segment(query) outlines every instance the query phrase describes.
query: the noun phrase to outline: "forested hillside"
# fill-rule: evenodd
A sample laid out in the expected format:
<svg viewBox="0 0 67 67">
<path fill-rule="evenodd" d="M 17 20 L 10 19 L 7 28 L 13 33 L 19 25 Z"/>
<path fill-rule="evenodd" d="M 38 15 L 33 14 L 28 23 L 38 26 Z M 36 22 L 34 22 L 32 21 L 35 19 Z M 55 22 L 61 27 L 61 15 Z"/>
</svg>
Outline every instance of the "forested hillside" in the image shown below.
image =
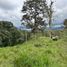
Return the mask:
<svg viewBox="0 0 67 67">
<path fill-rule="evenodd" d="M 20 43 L 20 37 L 23 43 L 23 38 L 22 40 L 23 37 L 19 30 L 10 22 L 6 21 L 0 21 L 0 47 L 1 47 L 5 46 L 3 47 L 8 46 L 14 45 Z"/>
</svg>

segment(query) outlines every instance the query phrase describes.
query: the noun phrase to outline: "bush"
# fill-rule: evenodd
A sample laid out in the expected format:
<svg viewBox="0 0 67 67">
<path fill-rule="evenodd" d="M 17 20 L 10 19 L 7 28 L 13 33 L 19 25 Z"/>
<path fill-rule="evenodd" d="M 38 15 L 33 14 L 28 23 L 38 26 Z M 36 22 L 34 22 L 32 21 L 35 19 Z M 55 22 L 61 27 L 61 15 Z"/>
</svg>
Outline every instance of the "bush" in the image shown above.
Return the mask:
<svg viewBox="0 0 67 67">
<path fill-rule="evenodd" d="M 20 43 L 20 41 L 18 41 L 18 39 L 22 38 L 21 42 L 24 43 L 23 42 L 23 36 L 20 32 L 16 27 L 14 27 L 12 23 L 7 21 L 0 21 L 0 47 L 11 46 L 12 46 L 16 44 Z"/>
</svg>

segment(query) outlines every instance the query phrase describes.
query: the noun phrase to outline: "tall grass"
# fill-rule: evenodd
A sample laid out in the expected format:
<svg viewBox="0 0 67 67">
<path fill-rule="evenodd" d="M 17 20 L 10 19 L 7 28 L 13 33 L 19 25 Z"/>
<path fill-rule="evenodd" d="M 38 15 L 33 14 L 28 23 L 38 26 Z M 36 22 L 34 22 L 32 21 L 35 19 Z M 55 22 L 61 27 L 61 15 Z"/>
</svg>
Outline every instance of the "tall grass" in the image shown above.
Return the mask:
<svg viewBox="0 0 67 67">
<path fill-rule="evenodd" d="M 33 38 L 32 39 L 28 41 L 23 44 L 11 47 L 1 48 L 0 49 L 0 67 L 67 67 L 67 42 L 66 35 L 67 35 L 66 31 L 63 33 L 61 34 L 64 34 L 62 38 L 57 41 L 53 41 L 52 39 L 48 37 L 38 35 L 41 37 L 37 37 L 35 38 L 37 39 Z"/>
</svg>

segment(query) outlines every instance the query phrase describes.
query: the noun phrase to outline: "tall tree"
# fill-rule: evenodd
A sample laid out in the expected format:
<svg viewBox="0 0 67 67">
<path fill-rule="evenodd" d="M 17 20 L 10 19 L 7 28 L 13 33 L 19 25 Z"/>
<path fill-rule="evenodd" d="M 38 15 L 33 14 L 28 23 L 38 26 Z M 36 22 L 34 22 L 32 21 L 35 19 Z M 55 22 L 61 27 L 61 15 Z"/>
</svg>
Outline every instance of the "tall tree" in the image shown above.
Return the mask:
<svg viewBox="0 0 67 67">
<path fill-rule="evenodd" d="M 67 28 L 67 18 L 66 20 L 65 18 L 64 23 L 65 28 Z"/>
<path fill-rule="evenodd" d="M 54 2 L 50 0 L 50 5 L 48 5 L 46 4 L 45 6 L 48 18 L 48 21 L 50 27 L 51 25 L 53 14 L 53 4 Z"/>
<path fill-rule="evenodd" d="M 24 37 L 26 37 L 21 34 L 21 33 L 11 22 L 7 21 L 0 21 L 0 47 L 12 46 L 18 43 L 24 42 Z"/>
<path fill-rule="evenodd" d="M 50 4 L 48 6 L 47 2 L 44 2 L 44 8 L 46 11 L 48 21 L 49 27 L 50 28 L 51 28 L 53 16 L 53 11 L 54 13 L 53 8 L 53 3 L 55 3 L 51 0 L 50 0 Z M 49 36 L 52 37 L 52 32 L 53 31 L 49 30 Z"/>
<path fill-rule="evenodd" d="M 46 24 L 44 18 L 48 18 L 49 20 L 49 26 L 51 23 L 52 18 L 51 20 L 52 16 L 52 6 L 53 2 L 51 1 L 50 5 L 48 5 L 46 0 L 26 0 L 26 3 L 25 1 L 22 9 L 22 11 L 24 14 L 22 18 L 22 21 L 25 21 L 22 23 L 31 28 L 32 28 L 32 31 L 35 32 L 39 29 L 41 29 L 46 26 Z"/>
</svg>

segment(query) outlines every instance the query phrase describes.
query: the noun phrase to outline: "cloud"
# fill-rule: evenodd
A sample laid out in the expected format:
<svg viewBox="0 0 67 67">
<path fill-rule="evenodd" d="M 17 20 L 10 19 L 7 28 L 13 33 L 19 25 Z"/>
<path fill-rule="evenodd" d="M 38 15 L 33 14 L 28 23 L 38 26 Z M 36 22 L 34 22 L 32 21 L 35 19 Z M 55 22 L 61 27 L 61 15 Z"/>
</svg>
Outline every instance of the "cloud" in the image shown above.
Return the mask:
<svg viewBox="0 0 67 67">
<path fill-rule="evenodd" d="M 17 8 L 19 4 L 18 5 L 18 1 L 14 0 L 0 0 L 0 8 L 4 9 L 5 10 L 11 10 Z"/>
<path fill-rule="evenodd" d="M 22 17 L 21 11 L 23 3 L 24 0 L 0 0 L 0 20 L 4 20 L 11 21 L 15 24 L 13 25 L 20 25 L 21 15 Z"/>
<path fill-rule="evenodd" d="M 15 24 L 13 25 L 17 25 L 16 26 L 21 24 L 20 20 L 21 20 L 22 15 L 21 11 L 24 0 L 0 0 L 0 20 L 4 20 L 11 21 Z M 54 19 L 58 22 L 62 22 L 59 20 L 65 20 L 63 19 L 67 18 L 67 0 L 53 0 L 54 2 L 54 6 L 55 14 L 56 18 Z"/>
<path fill-rule="evenodd" d="M 63 22 L 66 17 L 67 19 L 67 0 L 53 0 L 54 2 L 54 12 L 55 10 L 54 14 L 55 18 L 54 18 L 56 23 L 62 23 Z"/>
<path fill-rule="evenodd" d="M 67 6 L 67 0 L 58 0 L 54 1 L 56 2 L 56 7 L 60 9 L 65 8 L 63 7 Z"/>
</svg>

